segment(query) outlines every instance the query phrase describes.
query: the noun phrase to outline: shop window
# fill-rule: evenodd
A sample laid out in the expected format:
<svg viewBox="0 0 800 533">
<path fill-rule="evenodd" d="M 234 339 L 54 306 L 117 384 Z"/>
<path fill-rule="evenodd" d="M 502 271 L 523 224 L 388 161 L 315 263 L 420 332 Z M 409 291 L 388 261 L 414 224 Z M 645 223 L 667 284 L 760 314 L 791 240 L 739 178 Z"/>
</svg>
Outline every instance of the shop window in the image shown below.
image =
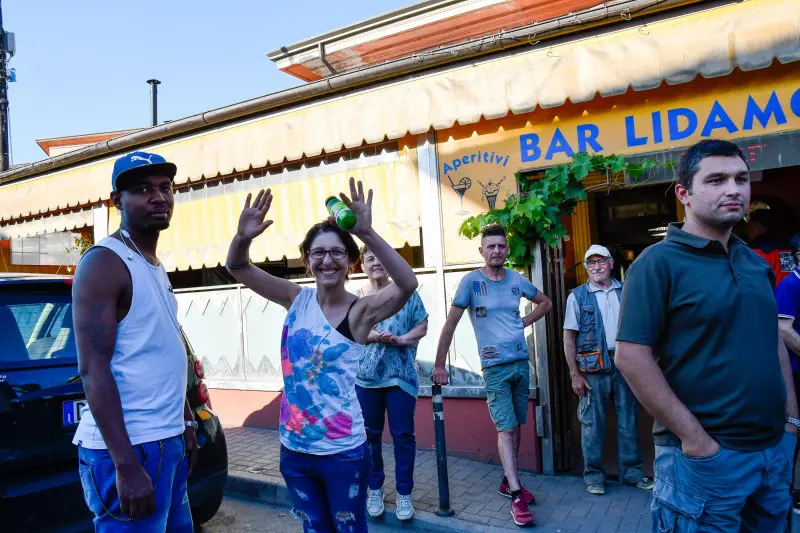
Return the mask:
<svg viewBox="0 0 800 533">
<path fill-rule="evenodd" d="M 75 265 L 80 254 L 76 249 L 75 238 L 76 234 L 72 232 L 56 232 L 41 235 L 11 239 L 11 265 L 45 266 Z"/>
</svg>

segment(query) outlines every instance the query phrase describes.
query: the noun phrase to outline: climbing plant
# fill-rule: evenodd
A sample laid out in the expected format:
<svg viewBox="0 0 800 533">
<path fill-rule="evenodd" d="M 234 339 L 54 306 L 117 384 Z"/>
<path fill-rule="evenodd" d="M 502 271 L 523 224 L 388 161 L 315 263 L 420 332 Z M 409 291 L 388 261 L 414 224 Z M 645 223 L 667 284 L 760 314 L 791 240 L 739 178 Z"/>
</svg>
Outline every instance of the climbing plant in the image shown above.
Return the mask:
<svg viewBox="0 0 800 533">
<path fill-rule="evenodd" d="M 72 257 L 76 253 L 80 258 L 93 244 L 93 239 L 89 237 L 85 237 L 82 235 L 74 237 L 74 244 L 66 249 L 65 251 L 68 257 Z M 67 266 L 67 272 L 71 274 L 75 269 L 71 266 Z"/>
<path fill-rule="evenodd" d="M 562 221 L 562 217 L 572 214 L 577 203 L 586 199 L 586 192 L 582 181 L 593 172 L 605 173 L 611 181 L 626 174 L 634 181 L 639 181 L 658 165 L 650 159 L 635 163 L 626 161 L 623 155 L 590 155 L 584 152 L 575 153 L 570 162 L 548 168 L 542 176 L 525 175 L 519 172 L 515 174 L 519 193 L 510 195 L 506 200 L 504 206 L 466 219 L 458 232 L 469 239 L 479 235 L 482 228 L 490 223 L 498 223 L 506 229 L 509 247 L 508 263 L 514 268 L 523 269 L 533 263 L 534 247 L 538 241 L 542 240 L 552 247 L 567 235 L 567 230 Z M 667 162 L 667 168 L 672 168 L 672 162 Z"/>
<path fill-rule="evenodd" d="M 93 245 L 93 241 L 91 238 L 80 236 L 74 238 L 75 243 L 75 247 L 81 256 Z"/>
</svg>

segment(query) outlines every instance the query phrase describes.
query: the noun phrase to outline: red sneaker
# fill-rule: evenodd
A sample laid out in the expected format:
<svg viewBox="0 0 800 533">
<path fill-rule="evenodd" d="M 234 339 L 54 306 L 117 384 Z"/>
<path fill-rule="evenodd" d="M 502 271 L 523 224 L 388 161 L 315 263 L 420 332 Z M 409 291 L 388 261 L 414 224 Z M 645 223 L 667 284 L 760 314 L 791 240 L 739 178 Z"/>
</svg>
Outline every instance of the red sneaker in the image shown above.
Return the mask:
<svg viewBox="0 0 800 533">
<path fill-rule="evenodd" d="M 521 496 L 512 499 L 511 506 L 511 514 L 516 525 L 522 527 L 535 525 L 535 521 L 533 515 L 529 509 L 528 505 Z"/>
<path fill-rule="evenodd" d="M 501 482 L 498 491 L 498 493 L 504 497 L 511 498 L 511 490 L 506 480 Z M 535 503 L 535 496 L 526 489 L 520 485 L 522 492 L 522 497 L 525 502 L 529 504 Z"/>
</svg>

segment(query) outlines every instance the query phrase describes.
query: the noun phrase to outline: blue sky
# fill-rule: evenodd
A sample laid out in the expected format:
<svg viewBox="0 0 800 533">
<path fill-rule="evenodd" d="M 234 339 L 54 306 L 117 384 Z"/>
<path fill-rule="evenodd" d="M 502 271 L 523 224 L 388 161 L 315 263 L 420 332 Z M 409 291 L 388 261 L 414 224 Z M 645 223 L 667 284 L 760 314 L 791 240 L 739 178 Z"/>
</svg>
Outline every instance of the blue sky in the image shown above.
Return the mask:
<svg viewBox="0 0 800 533">
<path fill-rule="evenodd" d="M 265 54 L 280 47 L 410 4 L 413 0 L 230 0 L 224 1 L 190 0 L 4 0 L 3 5 L 3 26 L 16 34 L 17 53 L 8 66 L 16 68 L 18 82 L 9 85 L 13 164 L 26 163 L 47 157 L 35 143 L 35 139 L 148 126 L 149 122 L 149 89 L 146 79 L 159 78 L 159 120 L 172 120 L 302 84 L 300 80 L 278 70 Z"/>
</svg>

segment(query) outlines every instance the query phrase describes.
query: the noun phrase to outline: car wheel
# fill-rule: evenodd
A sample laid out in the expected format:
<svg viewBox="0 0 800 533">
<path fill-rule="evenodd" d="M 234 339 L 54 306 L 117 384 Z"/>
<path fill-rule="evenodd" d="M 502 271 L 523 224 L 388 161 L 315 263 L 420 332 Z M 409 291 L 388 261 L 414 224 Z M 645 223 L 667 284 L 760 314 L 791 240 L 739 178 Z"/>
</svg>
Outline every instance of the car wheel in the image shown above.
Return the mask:
<svg viewBox="0 0 800 533">
<path fill-rule="evenodd" d="M 194 526 L 196 527 L 207 522 L 213 518 L 221 506 L 223 498 L 223 492 L 220 492 L 219 494 L 209 501 L 200 506 L 191 508 L 192 517 Z"/>
</svg>

